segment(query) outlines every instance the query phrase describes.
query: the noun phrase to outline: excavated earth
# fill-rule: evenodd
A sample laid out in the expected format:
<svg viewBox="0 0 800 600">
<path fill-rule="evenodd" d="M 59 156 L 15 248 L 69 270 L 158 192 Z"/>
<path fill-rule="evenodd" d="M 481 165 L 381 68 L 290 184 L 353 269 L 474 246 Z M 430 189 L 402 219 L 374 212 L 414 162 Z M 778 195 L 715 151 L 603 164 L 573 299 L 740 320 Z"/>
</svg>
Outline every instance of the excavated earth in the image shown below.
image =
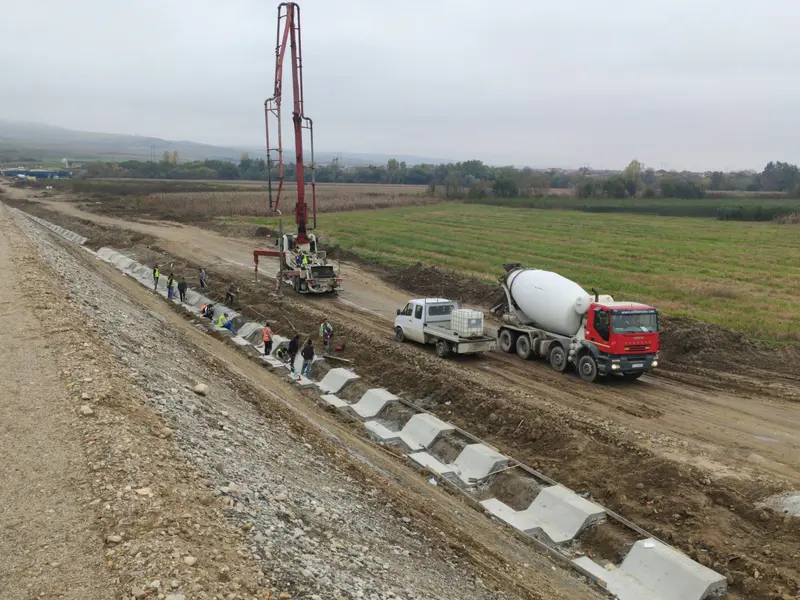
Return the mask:
<svg viewBox="0 0 800 600">
<path fill-rule="evenodd" d="M 800 379 L 793 370 L 799 356 L 796 346 L 773 348 L 754 344 L 750 353 L 734 351 L 744 340 L 734 333 L 686 320 L 671 319 L 666 323 L 664 370 L 633 384 L 614 381 L 588 387 L 572 375 L 557 375 L 544 365 L 501 354 L 441 361 L 427 348 L 392 341 L 391 314 L 375 304 L 365 308 L 354 301 L 299 297 L 288 291 L 281 299 L 275 295 L 273 278 L 257 284 L 238 250 L 247 244 L 229 239 L 230 256 L 205 254 L 195 245 L 200 237 L 206 249 L 217 242 L 218 234 L 172 224 L 127 222 L 90 214 L 67 202 L 31 203 L 16 199 L 33 212 L 90 238 L 111 226 L 153 237 L 145 242 L 121 239 L 111 245 L 141 262 L 167 265 L 177 273 L 193 274 L 201 263 L 208 270 L 214 294 L 223 294 L 226 281 L 235 279 L 240 289 L 237 308 L 252 316 L 267 316 L 278 333 L 314 334 L 324 315 L 333 321 L 340 358 L 351 360 L 367 384 L 385 387 L 415 402 L 571 488 L 586 494 L 729 578 L 729 598 L 760 600 L 800 597 L 800 520 L 761 505 L 768 496 L 800 488 L 800 405 Z M 484 293 L 460 294 L 467 288 L 432 290 L 424 267 L 399 276 L 408 291 L 389 286 L 354 263 L 344 263 L 345 278 L 351 269 L 353 282 L 393 300 L 420 293 L 463 297 L 481 306 Z M 497 484 L 514 504 L 533 492 L 518 482 L 502 480 Z M 585 543 L 603 553 L 615 540 L 589 540 Z M 192 257 L 177 243 L 195 243 Z"/>
</svg>

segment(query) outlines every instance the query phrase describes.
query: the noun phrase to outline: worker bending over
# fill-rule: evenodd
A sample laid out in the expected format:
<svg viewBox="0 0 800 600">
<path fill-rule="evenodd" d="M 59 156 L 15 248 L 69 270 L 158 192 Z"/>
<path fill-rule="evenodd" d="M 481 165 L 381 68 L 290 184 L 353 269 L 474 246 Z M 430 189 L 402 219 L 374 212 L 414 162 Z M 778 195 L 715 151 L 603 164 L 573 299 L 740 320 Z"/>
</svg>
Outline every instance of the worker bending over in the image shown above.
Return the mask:
<svg viewBox="0 0 800 600">
<path fill-rule="evenodd" d="M 266 323 L 262 331 L 263 338 L 264 344 L 264 355 L 268 357 L 271 353 L 273 344 L 273 333 L 270 327 L 270 323 Z"/>
<path fill-rule="evenodd" d="M 214 305 L 210 303 L 209 304 L 205 304 L 201 307 L 200 311 L 202 316 L 209 319 L 213 319 L 214 309 Z"/>
</svg>

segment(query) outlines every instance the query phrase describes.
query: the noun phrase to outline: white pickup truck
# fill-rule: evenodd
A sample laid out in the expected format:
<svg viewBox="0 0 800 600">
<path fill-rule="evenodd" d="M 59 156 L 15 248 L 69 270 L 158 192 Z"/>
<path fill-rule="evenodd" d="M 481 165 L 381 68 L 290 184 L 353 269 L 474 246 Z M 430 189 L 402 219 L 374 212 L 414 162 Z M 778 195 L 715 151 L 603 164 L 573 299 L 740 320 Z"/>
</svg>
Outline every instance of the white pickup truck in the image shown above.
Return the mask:
<svg viewBox="0 0 800 600">
<path fill-rule="evenodd" d="M 483 312 L 466 309 L 461 309 L 456 301 L 438 298 L 413 299 L 402 309 L 398 309 L 394 323 L 395 339 L 399 342 L 409 340 L 424 344 L 435 344 L 438 356 L 444 358 L 452 354 L 473 354 L 493 350 L 496 346 L 495 337 L 484 335 L 483 322 Z"/>
</svg>

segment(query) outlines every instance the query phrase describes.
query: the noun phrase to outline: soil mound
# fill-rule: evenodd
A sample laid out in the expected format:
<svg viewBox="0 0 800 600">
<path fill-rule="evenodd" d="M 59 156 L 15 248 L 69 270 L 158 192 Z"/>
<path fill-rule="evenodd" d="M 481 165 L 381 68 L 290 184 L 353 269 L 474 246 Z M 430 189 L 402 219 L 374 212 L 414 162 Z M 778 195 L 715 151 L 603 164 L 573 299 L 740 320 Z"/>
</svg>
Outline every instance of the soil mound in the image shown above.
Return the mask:
<svg viewBox="0 0 800 600">
<path fill-rule="evenodd" d="M 729 354 L 745 347 L 752 348 L 760 347 L 759 343 L 747 339 L 744 335 L 717 325 L 702 322 L 694 319 L 675 317 L 675 318 L 661 318 L 661 351 L 665 359 L 675 361 L 685 358 L 701 358 L 705 355 L 714 354 Z"/>
</svg>

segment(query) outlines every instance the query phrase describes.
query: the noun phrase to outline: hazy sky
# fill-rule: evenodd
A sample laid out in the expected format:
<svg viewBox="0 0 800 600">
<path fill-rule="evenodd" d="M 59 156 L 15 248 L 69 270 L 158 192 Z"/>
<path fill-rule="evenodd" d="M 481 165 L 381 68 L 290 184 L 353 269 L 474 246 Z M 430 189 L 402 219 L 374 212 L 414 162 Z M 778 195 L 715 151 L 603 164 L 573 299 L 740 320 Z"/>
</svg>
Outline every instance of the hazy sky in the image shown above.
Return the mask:
<svg viewBox="0 0 800 600">
<path fill-rule="evenodd" d="M 302 0 L 306 113 L 315 120 L 318 151 L 397 153 L 456 159 L 480 158 L 492 164 L 623 167 L 633 156 L 656 168 L 760 168 L 770 158 L 800 163 L 800 45 L 796 40 L 800 9 L 798 0 L 502 0 Z M 0 21 L 0 118 L 28 120 L 87 130 L 130 133 L 219 144 L 260 146 L 263 138 L 263 102 L 272 92 L 277 1 L 261 0 L 0 0 L 4 16 Z"/>
</svg>

